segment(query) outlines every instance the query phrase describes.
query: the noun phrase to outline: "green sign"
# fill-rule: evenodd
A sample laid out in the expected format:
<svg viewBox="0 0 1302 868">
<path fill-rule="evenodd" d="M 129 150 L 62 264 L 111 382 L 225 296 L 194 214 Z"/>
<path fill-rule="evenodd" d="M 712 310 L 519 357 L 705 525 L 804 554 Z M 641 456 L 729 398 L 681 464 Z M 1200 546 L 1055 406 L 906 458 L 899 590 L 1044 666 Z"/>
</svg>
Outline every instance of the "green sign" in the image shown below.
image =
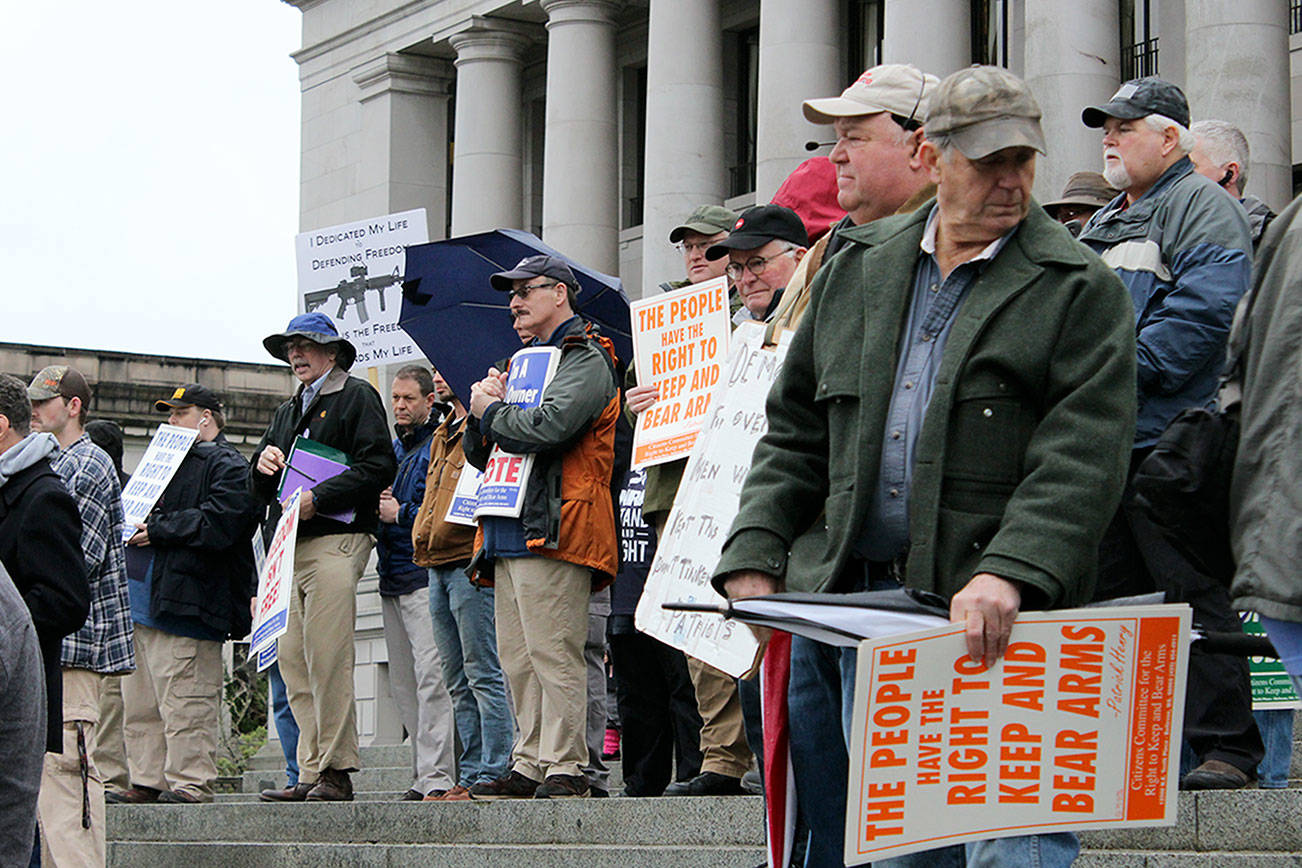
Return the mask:
<svg viewBox="0 0 1302 868">
<path fill-rule="evenodd" d="M 1291 680 L 1282 664 L 1275 658 L 1249 657 L 1253 706 L 1254 710 L 1283 709 L 1291 709 L 1302 708 L 1302 702 L 1294 690 Z M 1251 635 L 1261 635 L 1265 632 L 1256 613 L 1245 613 L 1242 615 L 1244 632 Z"/>
</svg>

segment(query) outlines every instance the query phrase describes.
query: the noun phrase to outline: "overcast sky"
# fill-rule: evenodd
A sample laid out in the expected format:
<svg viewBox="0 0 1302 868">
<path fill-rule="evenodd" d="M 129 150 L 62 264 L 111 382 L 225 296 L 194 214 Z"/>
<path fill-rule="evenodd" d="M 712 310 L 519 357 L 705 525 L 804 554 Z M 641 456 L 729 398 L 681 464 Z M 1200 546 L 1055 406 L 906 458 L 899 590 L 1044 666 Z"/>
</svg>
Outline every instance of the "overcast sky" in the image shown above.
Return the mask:
<svg viewBox="0 0 1302 868">
<path fill-rule="evenodd" d="M 294 235 L 298 228 L 299 90 L 297 66 L 288 55 L 300 45 L 301 13 L 278 0 L 224 0 L 213 2 L 71 0 L 5 4 L 3 117 L 0 145 L 0 278 L 3 282 L 0 341 L 269 362 L 259 339 L 282 328 L 295 309 Z"/>
</svg>

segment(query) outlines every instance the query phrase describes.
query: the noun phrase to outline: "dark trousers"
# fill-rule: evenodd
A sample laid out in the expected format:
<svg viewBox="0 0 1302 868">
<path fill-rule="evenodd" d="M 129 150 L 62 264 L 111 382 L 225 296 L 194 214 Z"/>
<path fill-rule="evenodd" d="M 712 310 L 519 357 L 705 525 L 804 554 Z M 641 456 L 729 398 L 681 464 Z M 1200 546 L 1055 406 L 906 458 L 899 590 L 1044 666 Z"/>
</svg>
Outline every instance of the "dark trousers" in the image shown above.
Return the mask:
<svg viewBox="0 0 1302 868">
<path fill-rule="evenodd" d="M 630 796 L 660 796 L 669 782 L 676 760 L 676 780 L 688 780 L 699 773 L 702 759 L 698 741 L 702 724 L 684 656 L 681 652 L 632 628 L 631 616 L 612 616 L 608 640 L 616 687 L 616 699 L 622 724 L 621 754 L 626 794 Z"/>
<path fill-rule="evenodd" d="M 1194 567 L 1164 536 L 1157 525 L 1134 504 L 1133 489 L 1128 485 L 1120 508 L 1106 531 L 1100 549 L 1100 571 L 1094 599 L 1098 600 L 1163 590 L 1168 602 L 1184 602 L 1192 606 L 1194 623 L 1210 631 L 1238 632 L 1243 628 L 1231 605 L 1227 587 Z M 1190 651 L 1183 735 L 1201 763 L 1212 759 L 1229 763 L 1252 777 L 1265 752 L 1262 739 L 1252 715 L 1248 662 L 1245 657 L 1206 653 L 1195 642 Z M 1132 455 L 1131 476 L 1149 451 L 1143 448 Z"/>
</svg>

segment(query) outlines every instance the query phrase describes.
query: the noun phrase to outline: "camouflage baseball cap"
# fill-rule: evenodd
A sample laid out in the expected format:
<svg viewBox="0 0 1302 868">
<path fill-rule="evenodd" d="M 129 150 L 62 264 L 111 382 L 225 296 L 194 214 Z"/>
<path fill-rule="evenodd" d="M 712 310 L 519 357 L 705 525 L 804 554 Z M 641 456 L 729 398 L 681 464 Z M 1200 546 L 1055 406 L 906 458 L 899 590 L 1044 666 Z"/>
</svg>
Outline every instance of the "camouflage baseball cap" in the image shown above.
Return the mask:
<svg viewBox="0 0 1302 868">
<path fill-rule="evenodd" d="M 58 397 L 68 398 L 77 397 L 81 398 L 84 406 L 90 402 L 90 389 L 85 377 L 77 370 L 66 365 L 50 365 L 38 372 L 27 388 L 29 400 L 35 403 Z"/>
<path fill-rule="evenodd" d="M 916 67 L 908 64 L 882 64 L 866 70 L 838 97 L 805 100 L 802 105 L 803 114 L 809 122 L 819 124 L 832 124 L 837 118 L 862 116 L 886 112 L 911 121 L 924 122 L 927 116 L 927 102 L 934 92 L 938 82 L 936 76 L 924 73 Z"/>
<path fill-rule="evenodd" d="M 928 117 L 924 127 L 925 135 L 930 138 L 944 136 L 949 137 L 963 155 L 972 160 L 981 159 L 1004 148 L 1022 146 L 1030 147 L 1043 154 L 1048 153 L 1040 123 L 1041 111 L 1029 88 L 1020 78 L 1000 67 L 975 65 L 954 73 L 942 80 L 931 99 Z"/>
</svg>

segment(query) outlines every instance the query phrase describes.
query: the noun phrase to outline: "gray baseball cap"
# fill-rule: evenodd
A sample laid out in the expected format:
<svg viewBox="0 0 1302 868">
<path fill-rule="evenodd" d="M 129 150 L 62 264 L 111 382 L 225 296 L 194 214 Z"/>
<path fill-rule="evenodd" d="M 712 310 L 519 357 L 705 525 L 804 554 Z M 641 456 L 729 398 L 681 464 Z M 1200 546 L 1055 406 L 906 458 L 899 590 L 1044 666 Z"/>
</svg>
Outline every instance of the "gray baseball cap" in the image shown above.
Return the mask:
<svg viewBox="0 0 1302 868">
<path fill-rule="evenodd" d="M 942 80 L 931 98 L 928 117 L 923 129 L 927 137 L 948 136 L 967 159 L 976 160 L 1008 147 L 1028 146 L 1043 154 L 1048 153 L 1040 123 L 1041 111 L 1028 86 L 1018 77 L 1000 67 L 975 65 L 956 72 Z"/>
<path fill-rule="evenodd" d="M 1188 103 L 1183 92 L 1175 85 L 1154 75 L 1127 81 L 1113 95 L 1107 103 L 1099 106 L 1088 106 L 1082 112 L 1082 121 L 1087 127 L 1100 128 L 1108 117 L 1131 120 L 1156 114 L 1168 117 L 1187 129 L 1190 121 L 1190 113 Z"/>
</svg>

